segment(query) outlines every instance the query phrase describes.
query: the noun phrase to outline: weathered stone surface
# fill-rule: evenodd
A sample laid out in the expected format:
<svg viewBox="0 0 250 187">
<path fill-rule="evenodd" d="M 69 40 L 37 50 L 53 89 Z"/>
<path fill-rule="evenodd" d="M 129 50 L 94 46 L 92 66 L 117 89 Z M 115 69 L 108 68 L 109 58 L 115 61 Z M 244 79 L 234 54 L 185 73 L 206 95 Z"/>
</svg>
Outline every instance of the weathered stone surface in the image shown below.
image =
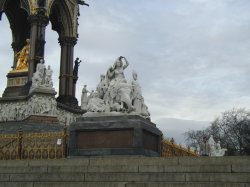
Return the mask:
<svg viewBox="0 0 250 187">
<path fill-rule="evenodd" d="M 250 182 L 250 177 L 249 173 L 213 173 L 190 173 L 186 174 L 186 181 L 193 182 L 241 182 L 245 183 Z"/>
<path fill-rule="evenodd" d="M 206 173 L 205 174 L 203 173 L 189 173 L 187 174 L 186 175 L 186 181 L 189 182 L 210 182 L 210 175 Z"/>
<path fill-rule="evenodd" d="M 167 166 L 147 165 L 141 165 L 143 166 L 139 166 L 139 172 L 188 172 L 186 173 L 193 172 L 231 172 L 231 165 L 171 165 Z"/>
<path fill-rule="evenodd" d="M 73 182 L 84 181 L 85 177 L 85 174 L 77 173 L 72 174 L 70 175 L 66 173 L 45 173 L 43 174 L 10 174 L 10 181 L 15 182 L 30 182 L 49 181 L 47 182 L 54 181 L 59 181 L 64 182 L 62 181 L 68 182 L 72 181 Z"/>
<path fill-rule="evenodd" d="M 0 173 L 46 173 L 47 171 L 47 167 L 43 166 L 32 167 L 24 166 L 15 166 L 11 167 L 7 166 L 1 166 L 0 164 Z"/>
<path fill-rule="evenodd" d="M 48 166 L 47 171 L 48 169 L 48 173 L 70 173 L 68 174 L 75 173 L 84 173 L 88 171 L 88 167 L 86 166 Z"/>
<path fill-rule="evenodd" d="M 89 159 L 87 158 L 84 158 L 80 159 L 69 159 L 53 160 L 32 160 L 28 161 L 29 165 L 32 166 L 39 166 L 43 165 L 48 166 L 80 166 L 89 165 Z"/>
<path fill-rule="evenodd" d="M 119 165 L 113 166 L 107 165 L 105 166 L 92 166 L 88 167 L 88 171 L 89 173 L 94 172 L 105 173 L 114 172 L 118 172 L 131 173 L 138 172 L 138 167 L 137 165 L 133 166 L 131 165 L 124 166 L 126 165 Z"/>
<path fill-rule="evenodd" d="M 7 86 L 4 91 L 2 95 L 3 98 L 2 99 L 8 98 L 12 98 L 15 99 L 19 97 L 25 97 L 28 95 L 29 89 L 30 87 L 26 84 L 28 76 L 28 72 L 26 71 L 22 72 L 18 72 L 12 73 L 14 72 L 9 72 L 7 75 Z M 19 83 L 19 84 L 16 83 L 20 82 Z M 11 83 L 12 81 L 12 85 Z M 21 81 L 22 80 L 24 81 Z M 25 84 L 27 85 L 24 85 Z"/>
<path fill-rule="evenodd" d="M 237 182 L 250 183 L 250 174 L 248 173 L 233 173 L 227 174 L 219 173 L 215 173 L 210 177 L 210 181 L 219 182 Z"/>
<path fill-rule="evenodd" d="M 151 183 L 130 183 L 126 184 L 126 187 L 245 187 L 245 184 L 243 183 L 210 183 L 167 183 L 153 182 Z"/>
<path fill-rule="evenodd" d="M 32 187 L 125 187 L 125 184 L 127 183 L 121 182 L 69 182 L 71 183 L 65 182 L 40 182 L 38 183 L 34 183 L 34 186 Z"/>
<path fill-rule="evenodd" d="M 96 173 L 96 172 L 100 173 L 121 172 L 131 173 L 138 172 L 138 166 L 132 166 L 130 165 L 126 166 L 122 165 L 108 166 L 110 165 L 102 166 L 88 166 L 83 165 L 79 166 L 47 166 L 49 167 L 45 170 L 49 173 L 88 173 Z"/>
<path fill-rule="evenodd" d="M 53 124 L 58 124 L 59 126 L 59 121 L 57 117 L 58 116 L 53 116 L 47 115 L 49 116 L 43 115 L 33 115 L 29 116 L 29 117 L 25 119 L 25 122 L 31 123 L 35 123 L 40 122 L 38 123 Z"/>
<path fill-rule="evenodd" d="M 183 160 L 187 158 L 177 158 L 143 157 L 139 156 L 133 157 L 123 157 L 114 156 L 110 157 L 82 158 L 55 160 L 34 160 L 0 161 L 0 186 L 6 187 L 49 187 L 104 187 L 250 187 L 250 179 L 249 164 L 239 165 L 234 163 L 248 162 L 245 157 L 233 157 L 235 159 L 224 157 L 224 159 L 218 158 L 207 159 L 199 158 L 188 158 L 190 162 L 195 163 L 197 160 L 197 164 L 192 165 L 188 164 L 180 164 L 179 160 Z M 219 165 L 214 164 L 220 161 Z M 213 162 L 213 166 L 208 164 Z M 203 163 L 207 161 L 207 165 Z M 220 165 L 226 163 L 225 165 Z"/>
<path fill-rule="evenodd" d="M 47 132 L 62 131 L 64 127 L 64 126 L 57 124 L 50 124 L 30 122 L 3 122 L 5 123 L 0 123 L 0 134 L 13 134 L 17 133 L 20 129 L 24 132 L 26 133 L 33 132 Z"/>
<path fill-rule="evenodd" d="M 233 164 L 231 163 L 238 164 L 249 164 L 250 162 L 250 157 L 244 156 L 246 157 L 241 157 L 230 156 L 226 157 L 191 157 L 179 157 L 179 164 L 184 165 L 216 165 L 220 165 Z"/>
<path fill-rule="evenodd" d="M 104 159 L 102 158 L 90 158 L 90 165 L 158 165 L 156 166 L 163 165 L 177 165 L 178 163 L 178 158 L 171 158 L 155 157 L 149 158 L 151 157 L 108 157 Z"/>
<path fill-rule="evenodd" d="M 14 160 L 16 161 L 10 160 L 1 160 L 0 162 L 0 166 L 3 167 L 5 166 L 10 167 L 15 167 L 20 166 L 25 167 L 29 165 L 29 162 L 25 160 Z"/>
<path fill-rule="evenodd" d="M 0 174 L 0 182 L 5 182 L 10 181 L 10 175 L 8 174 Z"/>
<path fill-rule="evenodd" d="M 249 187 L 250 185 L 245 183 L 194 183 L 176 183 L 156 182 L 147 182 L 149 183 L 141 182 L 143 183 L 137 182 L 87 182 L 18 182 L 14 183 L 6 182 L 2 182 L 1 185 L 5 187 Z"/>
<path fill-rule="evenodd" d="M 250 164 L 243 164 L 245 165 L 241 164 L 239 165 L 237 164 L 233 164 L 232 167 L 232 172 L 249 172 L 250 174 Z"/>
<path fill-rule="evenodd" d="M 155 181 L 163 181 L 170 182 L 177 181 L 175 182 L 185 181 L 185 174 L 179 173 L 174 173 L 176 174 L 170 173 L 87 173 L 84 180 L 89 181 L 129 181 L 127 182 L 136 181 L 148 181 L 146 182 Z"/>
<path fill-rule="evenodd" d="M 156 128 L 154 124 L 149 121 L 138 115 L 121 115 L 119 116 L 105 116 L 85 117 L 79 118 L 76 122 L 71 124 L 69 129 L 70 133 L 69 138 L 69 156 L 93 156 L 116 155 L 132 155 L 155 156 L 160 156 L 161 152 L 161 146 L 162 134 L 160 130 Z"/>
<path fill-rule="evenodd" d="M 10 182 L 1 182 L 0 185 L 4 187 L 34 187 L 33 184 L 33 182 L 14 182 L 16 183 Z"/>
</svg>

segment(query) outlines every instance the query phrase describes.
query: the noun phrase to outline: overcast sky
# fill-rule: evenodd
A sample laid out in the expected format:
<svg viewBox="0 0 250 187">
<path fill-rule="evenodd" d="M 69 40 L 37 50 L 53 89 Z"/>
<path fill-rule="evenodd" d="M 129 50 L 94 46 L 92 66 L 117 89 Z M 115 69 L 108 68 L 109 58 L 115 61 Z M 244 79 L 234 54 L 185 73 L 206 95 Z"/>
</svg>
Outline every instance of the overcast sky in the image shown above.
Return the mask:
<svg viewBox="0 0 250 187">
<path fill-rule="evenodd" d="M 90 7 L 80 7 L 79 36 L 78 43 L 75 48 L 75 57 L 79 57 L 84 62 L 80 65 L 77 92 L 77 97 L 80 98 L 82 86 L 86 83 L 90 90 L 95 88 L 99 80 L 99 75 L 106 72 L 118 56 L 125 56 L 131 64 L 126 70 L 126 78 L 131 81 L 131 73 L 134 69 L 139 75 L 139 79 L 145 99 L 151 113 L 152 121 L 156 123 L 171 136 L 175 136 L 177 131 L 181 132 L 192 128 L 196 129 L 203 128 L 223 111 L 236 107 L 244 107 L 248 109 L 250 104 L 250 74 L 250 0 L 244 0 L 135 0 L 118 1 L 114 0 L 88 0 Z M 4 14 L 3 19 L 0 23 L 1 30 L 0 53 L 0 92 L 6 87 L 6 75 L 12 65 L 11 33 L 9 28 L 9 24 Z M 54 71 L 54 78 L 55 86 L 58 90 L 58 82 L 60 55 L 60 48 L 57 40 L 58 36 L 56 32 L 52 31 L 50 24 L 47 28 L 45 58 L 46 64 L 50 64 Z M 174 118 L 184 120 L 201 121 L 192 123 L 180 123 L 170 122 L 167 118 Z"/>
</svg>

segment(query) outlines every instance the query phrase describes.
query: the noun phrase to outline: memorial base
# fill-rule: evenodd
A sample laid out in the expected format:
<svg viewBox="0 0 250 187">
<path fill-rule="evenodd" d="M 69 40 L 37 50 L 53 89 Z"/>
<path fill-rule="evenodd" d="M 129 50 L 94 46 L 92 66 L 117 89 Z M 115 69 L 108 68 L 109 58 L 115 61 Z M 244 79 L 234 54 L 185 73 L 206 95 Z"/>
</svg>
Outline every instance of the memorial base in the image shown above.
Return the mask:
<svg viewBox="0 0 250 187">
<path fill-rule="evenodd" d="M 21 121 L 11 121 L 1 122 L 0 125 L 0 134 L 15 134 L 19 131 L 21 130 L 24 133 L 34 133 L 53 132 L 62 132 L 64 128 L 64 125 L 59 123 L 58 119 L 56 116 L 46 115 L 32 115 Z"/>
<path fill-rule="evenodd" d="M 3 94 L 3 97 L 14 97 L 23 96 L 27 96 L 29 91 L 30 86 L 28 83 L 28 71 L 12 71 L 7 74 L 7 86 Z"/>
<path fill-rule="evenodd" d="M 154 124 L 140 116 L 136 115 L 132 115 L 100 116 L 96 115 L 96 116 L 78 118 L 76 122 L 71 124 L 69 129 L 70 133 L 69 138 L 69 157 L 80 156 L 91 156 L 114 155 L 132 155 L 155 156 L 160 156 L 161 150 L 161 146 L 162 134 L 160 130 L 156 128 L 155 124 Z"/>
</svg>

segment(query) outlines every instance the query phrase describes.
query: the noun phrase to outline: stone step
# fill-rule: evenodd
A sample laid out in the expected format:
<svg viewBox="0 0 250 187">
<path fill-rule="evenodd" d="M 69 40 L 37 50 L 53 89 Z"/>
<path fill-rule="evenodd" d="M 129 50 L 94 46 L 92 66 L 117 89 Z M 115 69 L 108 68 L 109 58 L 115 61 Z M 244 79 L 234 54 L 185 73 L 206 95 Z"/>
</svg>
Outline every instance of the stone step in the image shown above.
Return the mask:
<svg viewBox="0 0 250 187">
<path fill-rule="evenodd" d="M 0 161 L 0 166 L 42 166 L 99 166 L 103 166 L 110 165 L 108 166 L 119 165 L 117 166 L 124 165 L 152 165 L 156 166 L 185 165 L 226 165 L 230 164 L 237 165 L 244 165 L 250 163 L 250 157 L 177 157 L 170 158 L 156 157 L 100 157 L 94 158 L 74 158 L 57 160 L 53 159 L 49 160 L 30 160 Z"/>
<path fill-rule="evenodd" d="M 189 174 L 181 173 L 87 173 L 85 176 L 85 181 L 111 181 L 116 182 L 123 181 L 134 182 L 132 181 L 141 182 L 250 182 L 250 174 L 248 173 L 187 173 Z"/>
<path fill-rule="evenodd" d="M 59 181 L 66 182 L 231 182 L 235 183 L 239 182 L 250 183 L 250 173 L 29 173 L 21 174 L 0 174 L 0 182 L 55 182 Z"/>
<path fill-rule="evenodd" d="M 227 157 L 219 158 L 197 157 L 161 158 L 135 157 L 93 157 L 89 158 L 76 158 L 56 160 L 26 160 L 4 161 L 0 161 L 0 187 L 50 187 L 120 187 L 250 187 L 250 157 Z"/>
<path fill-rule="evenodd" d="M 116 157 L 112 158 L 110 157 L 106 157 L 108 158 L 91 158 L 89 161 L 91 166 L 92 165 L 99 165 L 97 166 L 104 165 L 175 165 L 179 164 L 180 165 L 215 165 L 236 164 L 249 164 L 250 162 L 250 157 L 170 157 L 166 158 L 162 157 L 153 157 L 155 158 L 150 157 L 146 157 L 132 158 L 134 157 L 129 158 L 129 157 L 125 158 L 121 157 L 121 158 Z"/>
<path fill-rule="evenodd" d="M 135 166 L 128 165 L 128 166 L 123 165 L 119 166 L 118 165 L 110 166 L 73 166 L 35 166 L 14 166 L 10 167 L 6 166 L 0 166 L 0 173 L 38 173 L 73 173 L 77 172 L 86 173 L 94 173 L 92 172 L 99 173 L 97 172 L 104 173 L 115 172 L 119 173 L 123 172 L 130 173 L 173 173 L 211 173 L 239 173 L 243 172 L 248 173 L 250 172 L 250 164 L 246 165 L 198 165 L 194 166 L 188 165 L 154 166 L 152 165 L 146 166 L 143 165 L 139 166 L 135 165 Z"/>
<path fill-rule="evenodd" d="M 247 183 L 129 183 L 124 187 L 249 187 Z"/>
<path fill-rule="evenodd" d="M 164 183 L 160 182 L 144 183 L 130 182 L 132 183 L 126 182 L 20 182 L 12 183 L 8 182 L 5 182 L 1 183 L 1 186 L 6 187 L 249 187 L 250 185 L 246 183 L 168 183 L 164 182 Z"/>
</svg>

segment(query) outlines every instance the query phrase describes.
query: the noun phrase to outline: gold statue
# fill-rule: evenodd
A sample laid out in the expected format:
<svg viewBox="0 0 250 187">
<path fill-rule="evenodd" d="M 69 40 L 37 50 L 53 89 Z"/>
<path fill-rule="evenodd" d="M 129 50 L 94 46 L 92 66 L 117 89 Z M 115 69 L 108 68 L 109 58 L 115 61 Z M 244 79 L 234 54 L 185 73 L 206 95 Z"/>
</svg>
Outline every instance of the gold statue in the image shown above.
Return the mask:
<svg viewBox="0 0 250 187">
<path fill-rule="evenodd" d="M 18 58 L 16 68 L 15 70 L 24 70 L 28 69 L 28 59 L 30 51 L 30 40 L 28 39 L 26 39 L 26 43 L 22 50 L 20 51 L 16 54 L 16 55 L 17 60 Z"/>
</svg>

